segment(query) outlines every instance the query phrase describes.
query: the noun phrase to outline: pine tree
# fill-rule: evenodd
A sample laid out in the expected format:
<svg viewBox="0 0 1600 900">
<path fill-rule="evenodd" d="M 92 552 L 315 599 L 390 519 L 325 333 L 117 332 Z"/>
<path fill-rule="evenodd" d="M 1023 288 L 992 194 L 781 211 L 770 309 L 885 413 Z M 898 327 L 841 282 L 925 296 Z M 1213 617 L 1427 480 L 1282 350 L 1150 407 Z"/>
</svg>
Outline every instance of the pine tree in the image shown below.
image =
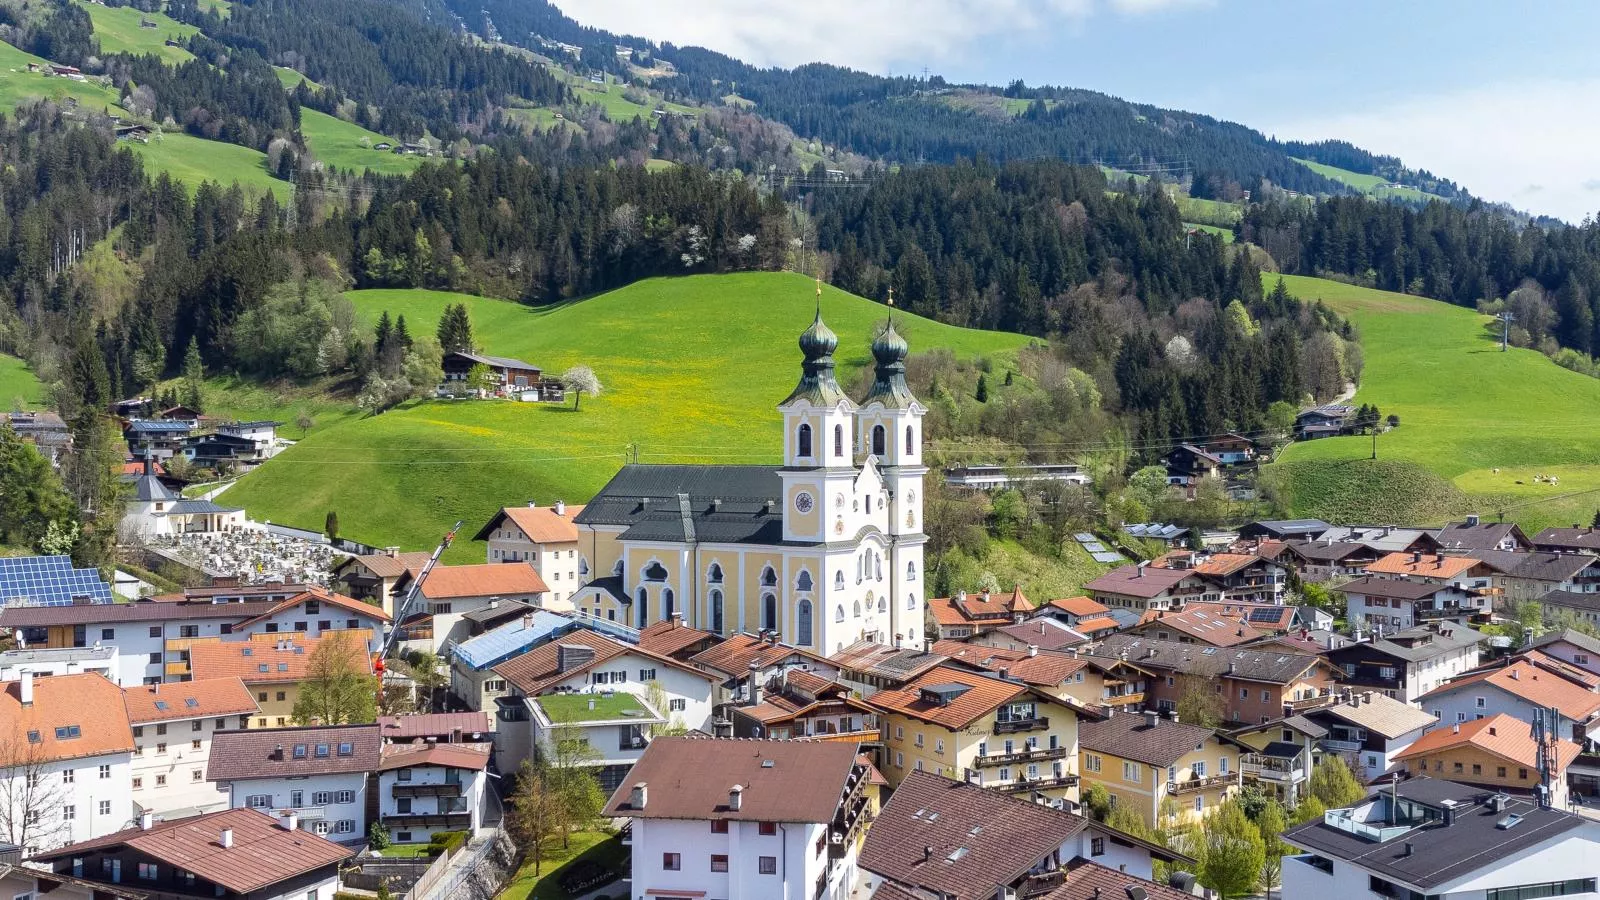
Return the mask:
<svg viewBox="0 0 1600 900">
<path fill-rule="evenodd" d="M 396 344 L 403 349 L 410 349 L 413 345 L 413 341 L 409 334 L 404 315 L 400 314 L 395 322 L 392 337 Z"/>
<path fill-rule="evenodd" d="M 447 305 L 442 315 L 438 326 L 437 335 L 441 348 L 445 352 L 473 352 L 473 345 L 471 324 L 466 304 L 461 303 Z"/>
<path fill-rule="evenodd" d="M 184 357 L 182 373 L 183 383 L 182 404 L 197 411 L 203 411 L 203 389 L 204 369 L 197 345 L 191 335 Z"/>
<path fill-rule="evenodd" d="M 981 403 L 987 403 L 989 394 L 986 376 L 980 372 L 975 395 L 975 399 Z"/>
<path fill-rule="evenodd" d="M 325 520 L 325 533 L 330 540 L 337 540 L 339 533 L 339 522 L 337 514 L 335 510 L 329 510 L 326 515 Z"/>
<path fill-rule="evenodd" d="M 384 309 L 375 328 L 375 343 L 374 350 L 376 356 L 381 358 L 388 347 L 393 335 L 393 326 L 388 311 Z"/>
</svg>

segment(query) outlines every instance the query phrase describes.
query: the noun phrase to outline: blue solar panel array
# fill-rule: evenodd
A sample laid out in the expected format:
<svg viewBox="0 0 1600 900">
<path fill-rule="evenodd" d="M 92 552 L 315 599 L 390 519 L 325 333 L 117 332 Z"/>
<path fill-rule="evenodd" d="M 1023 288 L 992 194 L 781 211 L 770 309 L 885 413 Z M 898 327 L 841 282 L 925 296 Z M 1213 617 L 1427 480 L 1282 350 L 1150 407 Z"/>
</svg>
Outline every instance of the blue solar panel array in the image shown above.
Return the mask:
<svg viewBox="0 0 1600 900">
<path fill-rule="evenodd" d="M 0 558 L 0 603 L 10 606 L 71 606 L 75 601 L 108 604 L 114 602 L 110 586 L 102 580 L 97 569 L 74 569 L 69 555 Z"/>
</svg>

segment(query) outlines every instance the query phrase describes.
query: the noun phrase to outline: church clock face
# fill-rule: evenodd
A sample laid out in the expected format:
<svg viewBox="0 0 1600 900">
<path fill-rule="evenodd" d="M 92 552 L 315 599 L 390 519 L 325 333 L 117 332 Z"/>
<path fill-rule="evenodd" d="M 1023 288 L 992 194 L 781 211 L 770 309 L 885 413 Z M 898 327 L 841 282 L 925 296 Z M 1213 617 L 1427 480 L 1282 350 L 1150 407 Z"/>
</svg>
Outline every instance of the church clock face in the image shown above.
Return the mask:
<svg viewBox="0 0 1600 900">
<path fill-rule="evenodd" d="M 814 507 L 814 499 L 810 493 L 802 491 L 796 495 L 793 502 L 796 510 L 802 514 L 808 514 Z"/>
</svg>

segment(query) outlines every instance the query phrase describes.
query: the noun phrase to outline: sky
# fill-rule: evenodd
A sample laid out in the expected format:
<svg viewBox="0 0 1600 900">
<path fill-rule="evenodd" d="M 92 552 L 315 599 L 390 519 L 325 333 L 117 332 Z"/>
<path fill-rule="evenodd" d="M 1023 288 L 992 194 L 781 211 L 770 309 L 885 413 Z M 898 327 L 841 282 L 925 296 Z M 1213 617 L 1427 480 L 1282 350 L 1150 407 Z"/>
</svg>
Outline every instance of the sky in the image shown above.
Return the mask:
<svg viewBox="0 0 1600 900">
<path fill-rule="evenodd" d="M 1286 139 L 1340 138 L 1456 181 L 1477 195 L 1576 223 L 1600 210 L 1600 59 L 1590 39 L 1600 25 L 1600 3 L 1551 0 L 1523 4 L 1474 0 L 790 0 L 554 0 L 559 8 L 584 24 L 680 44 L 707 46 L 756 64 L 790 66 L 820 60 L 880 74 L 937 73 L 954 82 L 1052 84 L 1100 90 L 1126 99 L 1213 115 Z"/>
</svg>

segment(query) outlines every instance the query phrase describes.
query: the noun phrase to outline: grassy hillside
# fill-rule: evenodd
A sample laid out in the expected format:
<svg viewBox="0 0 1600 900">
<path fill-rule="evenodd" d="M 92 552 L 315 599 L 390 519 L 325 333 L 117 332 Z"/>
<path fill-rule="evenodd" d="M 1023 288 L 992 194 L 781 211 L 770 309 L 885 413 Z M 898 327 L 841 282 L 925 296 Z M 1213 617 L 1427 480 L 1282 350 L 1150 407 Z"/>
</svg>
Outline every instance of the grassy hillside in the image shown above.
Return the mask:
<svg viewBox="0 0 1600 900">
<path fill-rule="evenodd" d="M 287 202 L 291 194 L 291 185 L 267 172 L 265 154 L 240 145 L 208 140 L 174 130 L 152 137 L 147 144 L 132 142 L 126 145 L 142 157 L 149 172 L 166 171 L 175 179 L 183 181 L 191 193 L 204 181 L 209 180 L 228 185 L 238 182 L 247 193 L 257 195 L 270 189 L 280 201 Z"/>
<path fill-rule="evenodd" d="M 446 303 L 467 302 L 477 340 L 488 353 L 522 358 L 554 374 L 581 363 L 593 367 L 607 389 L 602 396 L 560 406 L 499 401 L 432 401 L 316 429 L 303 442 L 230 489 L 229 501 L 245 506 L 254 518 L 320 528 L 328 509 L 338 510 L 342 531 L 368 543 L 429 547 L 457 517 L 476 528 L 498 507 L 531 499 L 584 501 L 603 485 L 638 444 L 638 458 L 644 462 L 775 463 L 781 438 L 776 406 L 792 388 L 799 374 L 798 334 L 810 323 L 815 301 L 811 282 L 798 275 L 761 273 L 648 280 L 603 296 L 540 310 L 507 302 L 428 291 L 358 291 L 348 295 L 366 321 L 404 314 L 412 333 L 432 332 Z M 886 310 L 879 304 L 825 287 L 823 315 L 840 337 L 840 376 L 846 384 L 870 362 L 869 335 Z M 1011 352 L 1028 342 L 1025 337 L 961 329 L 907 316 L 897 317 L 914 351 L 944 346 L 963 356 Z M 482 548 L 463 541 L 451 555 L 457 562 L 481 557 Z"/>
<path fill-rule="evenodd" d="M 1408 200 L 1424 202 L 1440 198 L 1409 186 L 1389 187 L 1381 176 L 1363 174 L 1308 160 L 1290 157 L 1296 162 L 1319 174 L 1353 188 L 1375 198 Z"/>
<path fill-rule="evenodd" d="M 70 98 L 76 99 L 87 108 L 97 110 L 108 108 L 114 113 L 124 112 L 117 105 L 121 97 L 114 91 L 103 87 L 93 81 L 75 81 L 67 78 L 50 76 L 27 70 L 29 63 L 46 67 L 49 62 L 0 41 L 0 109 L 7 113 L 23 102 L 41 98 L 53 99 L 60 102 Z"/>
<path fill-rule="evenodd" d="M 1304 277 L 1287 277 L 1288 290 L 1304 299 L 1320 299 L 1349 317 L 1361 332 L 1365 360 L 1364 377 L 1353 403 L 1372 403 L 1400 417 L 1401 427 L 1378 437 L 1379 465 L 1370 463 L 1371 438 L 1345 437 L 1293 445 L 1274 468 L 1290 492 L 1296 513 L 1375 522 L 1432 522 L 1473 510 L 1490 517 L 1507 508 L 1506 516 L 1530 528 L 1589 520 L 1600 503 L 1600 426 L 1593 414 L 1600 406 L 1600 381 L 1560 368 L 1535 351 L 1513 349 L 1503 354 L 1475 311 L 1430 300 Z M 1534 482 L 1534 475 L 1557 475 L 1559 483 Z"/>
<path fill-rule="evenodd" d="M 21 359 L 0 354 L 0 403 L 8 410 L 15 408 L 19 405 L 23 408 L 40 408 L 44 406 L 44 388 L 35 375 Z"/>
<path fill-rule="evenodd" d="M 424 162 L 424 158 L 371 149 L 374 145 L 385 142 L 396 143 L 392 139 L 316 110 L 301 108 L 301 131 L 309 147 L 318 160 L 330 167 L 342 170 L 370 170 L 382 174 L 409 174 Z M 364 147 L 360 141 L 364 139 L 368 142 Z"/>
<path fill-rule="evenodd" d="M 180 47 L 167 46 L 165 42 L 169 38 L 184 42 L 200 30 L 196 27 L 174 20 L 162 13 L 143 13 L 132 7 L 110 7 L 78 0 L 79 5 L 87 11 L 92 21 L 94 33 L 104 54 L 127 52 L 137 55 L 156 54 L 170 64 L 178 64 L 194 58 L 189 51 Z M 153 28 L 141 27 L 142 20 L 157 23 Z"/>
</svg>

